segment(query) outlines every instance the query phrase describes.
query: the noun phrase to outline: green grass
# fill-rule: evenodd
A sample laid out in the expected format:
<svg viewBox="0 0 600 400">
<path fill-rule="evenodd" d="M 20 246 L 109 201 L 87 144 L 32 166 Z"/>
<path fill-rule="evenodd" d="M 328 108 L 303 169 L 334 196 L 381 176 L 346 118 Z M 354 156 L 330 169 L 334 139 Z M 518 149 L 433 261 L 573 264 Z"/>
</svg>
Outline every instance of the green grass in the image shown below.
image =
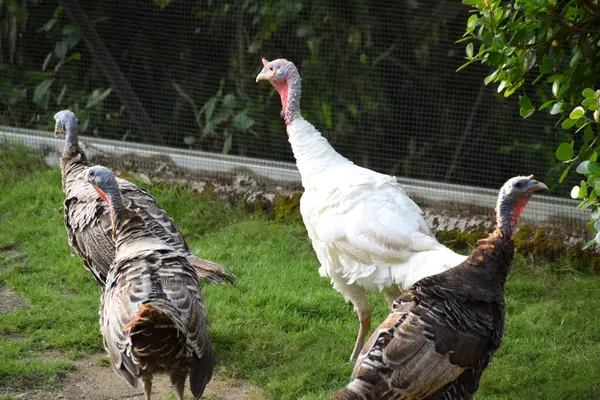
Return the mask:
<svg viewBox="0 0 600 400">
<path fill-rule="evenodd" d="M 211 326 L 211 334 L 221 375 L 247 379 L 264 389 L 267 397 L 282 399 L 324 399 L 346 384 L 352 368 L 347 360 L 356 334 L 357 321 L 351 307 L 317 272 L 317 261 L 302 225 L 295 223 L 277 223 L 260 216 L 250 216 L 241 209 L 177 188 L 150 185 L 149 190 L 178 222 L 195 252 L 232 268 L 239 278 L 238 286 L 204 286 Z M 72 362 L 44 360 L 44 349 L 60 349 L 71 359 L 102 349 L 97 313 L 100 291 L 91 276 L 83 269 L 80 259 L 70 255 L 63 223 L 61 206 L 63 198 L 59 170 L 42 167 L 38 158 L 14 151 L 0 154 L 0 250 L 0 285 L 14 289 L 28 302 L 28 306 L 0 316 L 0 388 L 42 386 L 57 383 L 72 367 Z M 556 264 L 543 264 L 534 258 L 521 256 L 516 259 L 507 288 L 508 320 L 503 344 L 484 376 L 477 398 L 489 400 L 513 399 L 600 399 L 600 276 L 558 273 Z M 371 296 L 375 324 L 387 314 L 383 297 L 375 294 Z"/>
</svg>

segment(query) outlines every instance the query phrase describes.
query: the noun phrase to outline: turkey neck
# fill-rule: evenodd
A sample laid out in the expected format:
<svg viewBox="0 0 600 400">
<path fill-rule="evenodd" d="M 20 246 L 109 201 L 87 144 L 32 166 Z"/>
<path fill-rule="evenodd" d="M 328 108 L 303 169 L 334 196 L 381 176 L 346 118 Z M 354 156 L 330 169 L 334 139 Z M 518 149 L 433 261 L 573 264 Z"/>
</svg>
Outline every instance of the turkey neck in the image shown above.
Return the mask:
<svg viewBox="0 0 600 400">
<path fill-rule="evenodd" d="M 516 201 L 509 197 L 504 195 L 500 195 L 497 205 L 497 226 L 496 231 L 504 238 L 511 241 L 514 239 L 514 235 L 516 231 L 516 227 L 520 217 L 529 199 L 528 197 L 525 197 Z"/>
<path fill-rule="evenodd" d="M 76 124 L 69 121 L 66 125 L 65 143 L 60 162 L 62 174 L 63 191 L 68 180 L 73 176 L 77 175 L 85 168 L 92 166 L 88 161 L 86 156 L 79 146 L 78 139 L 78 129 Z"/>
<path fill-rule="evenodd" d="M 125 207 L 123 199 L 115 181 L 114 185 L 106 188 L 105 192 L 109 200 L 111 223 L 113 234 L 113 238 L 117 252 L 121 246 L 132 242 L 136 239 L 145 235 L 145 223 L 139 214 Z"/>
<path fill-rule="evenodd" d="M 300 173 L 302 177 L 303 186 L 307 189 L 308 178 L 321 173 L 325 170 L 329 170 L 332 166 L 353 165 L 353 163 L 336 152 L 317 129 L 302 117 L 300 109 L 301 85 L 301 78 L 295 66 L 290 66 L 287 72 L 287 78 L 285 83 L 275 86 L 281 97 L 288 137 Z"/>
<path fill-rule="evenodd" d="M 295 66 L 290 65 L 285 73 L 287 77 L 284 83 L 276 85 L 276 87 L 281 97 L 284 114 L 284 120 L 287 126 L 295 119 L 299 117 L 301 118 L 300 108 L 301 86 L 301 78 Z"/>
</svg>

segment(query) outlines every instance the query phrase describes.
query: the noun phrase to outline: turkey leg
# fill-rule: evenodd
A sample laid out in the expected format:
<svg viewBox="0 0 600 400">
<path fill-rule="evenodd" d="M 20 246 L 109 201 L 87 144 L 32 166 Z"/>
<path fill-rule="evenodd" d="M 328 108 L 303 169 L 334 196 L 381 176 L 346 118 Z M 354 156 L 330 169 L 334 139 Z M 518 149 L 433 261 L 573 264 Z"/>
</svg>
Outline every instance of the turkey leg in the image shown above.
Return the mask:
<svg viewBox="0 0 600 400">
<path fill-rule="evenodd" d="M 371 327 L 371 314 L 369 306 L 367 302 L 367 309 L 357 310 L 356 311 L 358 315 L 360 325 L 357 337 L 353 351 L 349 361 L 355 362 L 357 359 L 363 347 L 365 339 L 369 332 Z"/>
</svg>

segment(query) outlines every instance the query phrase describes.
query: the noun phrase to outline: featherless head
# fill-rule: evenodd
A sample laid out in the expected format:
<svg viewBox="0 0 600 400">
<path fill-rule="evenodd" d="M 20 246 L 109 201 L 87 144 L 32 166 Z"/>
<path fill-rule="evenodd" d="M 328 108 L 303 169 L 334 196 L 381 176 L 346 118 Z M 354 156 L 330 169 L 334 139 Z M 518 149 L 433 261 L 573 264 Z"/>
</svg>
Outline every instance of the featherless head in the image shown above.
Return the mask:
<svg viewBox="0 0 600 400">
<path fill-rule="evenodd" d="M 86 179 L 106 202 L 110 204 L 111 198 L 119 193 L 118 185 L 114 176 L 109 169 L 101 166 L 96 166 L 87 170 L 86 175 Z"/>
<path fill-rule="evenodd" d="M 270 61 L 262 58 L 263 68 L 256 78 L 256 81 L 265 80 L 269 81 L 273 87 L 277 90 L 280 96 L 285 120 L 287 125 L 295 118 L 300 115 L 300 107 L 299 107 L 301 87 L 301 79 L 298 71 L 295 65 L 290 61 L 283 59 L 278 59 Z"/>
<path fill-rule="evenodd" d="M 78 120 L 76 116 L 72 111 L 68 110 L 63 110 L 58 112 L 54 115 L 55 125 L 54 136 L 57 137 L 61 134 L 67 136 L 76 134 Z"/>
<path fill-rule="evenodd" d="M 508 232 L 512 236 L 519 218 L 531 196 L 535 193 L 548 190 L 547 186 L 543 183 L 536 180 L 533 175 L 528 176 L 519 176 L 509 179 L 503 186 L 500 191 L 496 208 L 498 224 L 501 229 Z"/>
<path fill-rule="evenodd" d="M 278 59 L 271 61 L 262 58 L 263 68 L 256 78 L 257 82 L 261 80 L 267 80 L 275 86 L 279 82 L 284 82 L 293 74 L 298 72 L 296 66 L 291 62 L 285 59 Z"/>
</svg>

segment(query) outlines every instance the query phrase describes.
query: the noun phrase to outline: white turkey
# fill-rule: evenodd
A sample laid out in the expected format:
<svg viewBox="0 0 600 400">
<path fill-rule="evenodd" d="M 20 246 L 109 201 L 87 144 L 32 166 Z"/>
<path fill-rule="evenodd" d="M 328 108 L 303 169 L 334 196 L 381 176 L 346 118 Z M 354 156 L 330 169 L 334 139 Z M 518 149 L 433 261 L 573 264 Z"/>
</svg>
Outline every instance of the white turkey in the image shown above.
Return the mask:
<svg viewBox="0 0 600 400">
<path fill-rule="evenodd" d="M 68 110 L 64 110 L 55 114 L 54 118 L 56 122 L 54 135 L 65 134 L 65 144 L 60 161 L 63 190 L 65 194 L 64 209 L 65 224 L 71 249 L 82 258 L 85 268 L 89 270 L 102 288 L 104 286 L 109 267 L 113 260 L 115 250 L 111 235 L 111 226 L 108 206 L 85 180 L 85 172 L 94 165 L 89 162 L 78 141 L 78 120 L 74 113 Z M 174 222 L 147 191 L 126 180 L 117 178 L 127 208 L 139 208 L 142 217 L 150 230 L 173 246 L 185 252 L 191 264 L 195 266 L 201 279 L 214 283 L 235 282 L 235 276 L 220 265 L 197 257 L 191 253 L 187 243 Z"/>
<path fill-rule="evenodd" d="M 107 168 L 96 166 L 86 170 L 86 179 L 107 203 L 116 251 L 114 260 L 110 267 L 101 301 L 100 324 L 105 348 L 110 355 L 112 367 L 132 386 L 136 388 L 138 380 L 142 381 L 146 400 L 150 400 L 153 375 L 157 373 L 165 373 L 169 375 L 177 393 L 178 399 L 183 400 L 185 378 L 190 375 L 190 387 L 195 399 L 200 397 L 212 376 L 213 366 L 211 343 L 208 336 L 206 311 L 195 268 L 188 261 L 186 252 L 173 246 L 167 241 L 153 234 L 137 210 L 131 210 L 126 207 L 116 179 Z"/>
<path fill-rule="evenodd" d="M 514 235 L 520 215 L 533 194 L 547 189 L 546 185 L 530 177 L 520 176 L 509 179 L 500 190 L 497 205 L 497 225 L 495 231 L 486 238 L 479 241 L 478 246 L 464 262 L 452 269 L 420 280 L 394 302 L 391 312 L 384 322 L 377 328 L 365 346 L 356 363 L 351 381 L 347 387 L 333 396 L 332 400 L 396 399 L 411 400 L 471 400 L 478 387 L 481 376 L 501 342 L 505 319 L 504 287 L 514 254 Z"/>
<path fill-rule="evenodd" d="M 300 115 L 301 79 L 295 64 L 282 58 L 269 62 L 263 58 L 263 68 L 255 80 L 268 80 L 279 93 L 288 135 L 301 177 L 304 190 L 300 203 L 300 211 L 315 252 L 321 265 L 319 272 L 322 277 L 330 277 L 334 288 L 353 304 L 360 323 L 357 339 L 350 359 L 355 361 L 370 329 L 371 313 L 365 289 L 382 291 L 391 305 L 402 291 L 420 279 L 446 270 L 461 263 L 466 257 L 456 253 L 437 241 L 423 217 L 422 210 L 410 199 L 394 177 L 360 167 L 336 152 L 318 130 Z"/>
</svg>

